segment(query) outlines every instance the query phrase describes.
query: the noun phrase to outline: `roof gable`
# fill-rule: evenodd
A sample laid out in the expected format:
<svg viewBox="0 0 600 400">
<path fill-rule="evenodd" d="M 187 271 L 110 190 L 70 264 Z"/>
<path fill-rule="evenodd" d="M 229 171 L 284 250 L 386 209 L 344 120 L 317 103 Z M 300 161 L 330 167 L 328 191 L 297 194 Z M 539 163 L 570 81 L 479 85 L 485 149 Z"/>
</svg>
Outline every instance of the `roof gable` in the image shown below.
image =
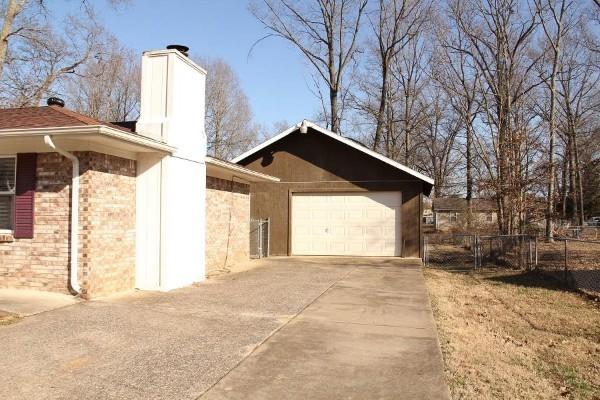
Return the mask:
<svg viewBox="0 0 600 400">
<path fill-rule="evenodd" d="M 233 159 L 232 162 L 237 163 L 245 159 L 266 147 L 284 138 L 299 129 L 303 124 L 308 127 L 324 135 L 336 140 L 369 156 L 385 163 L 395 168 L 421 180 L 431 185 L 434 185 L 434 180 L 408 167 L 363 146 L 356 141 L 348 138 L 345 138 L 340 135 L 319 126 L 309 121 L 304 120 L 261 144 Z"/>
</svg>

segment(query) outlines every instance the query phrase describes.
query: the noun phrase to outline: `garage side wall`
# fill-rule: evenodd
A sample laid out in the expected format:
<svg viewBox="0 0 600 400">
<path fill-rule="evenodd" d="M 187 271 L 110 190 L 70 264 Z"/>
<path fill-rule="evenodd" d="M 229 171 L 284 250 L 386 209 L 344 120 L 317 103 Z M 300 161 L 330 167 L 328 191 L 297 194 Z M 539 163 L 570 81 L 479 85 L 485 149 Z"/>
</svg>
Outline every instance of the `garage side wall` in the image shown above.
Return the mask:
<svg viewBox="0 0 600 400">
<path fill-rule="evenodd" d="M 271 255 L 290 255 L 291 239 L 289 226 L 291 195 L 295 192 L 314 192 L 343 191 L 350 192 L 373 191 L 402 191 L 401 221 L 402 227 L 403 257 L 422 257 L 421 225 L 423 182 L 382 162 L 326 136 L 310 130 L 306 135 L 296 132 L 265 148 L 239 163 L 250 169 L 280 178 L 281 182 L 275 183 L 258 183 L 252 185 L 252 218 L 271 218 Z"/>
<path fill-rule="evenodd" d="M 206 274 L 208 275 L 236 263 L 247 261 L 249 257 L 250 188 L 247 184 L 207 176 L 206 189 Z"/>
</svg>

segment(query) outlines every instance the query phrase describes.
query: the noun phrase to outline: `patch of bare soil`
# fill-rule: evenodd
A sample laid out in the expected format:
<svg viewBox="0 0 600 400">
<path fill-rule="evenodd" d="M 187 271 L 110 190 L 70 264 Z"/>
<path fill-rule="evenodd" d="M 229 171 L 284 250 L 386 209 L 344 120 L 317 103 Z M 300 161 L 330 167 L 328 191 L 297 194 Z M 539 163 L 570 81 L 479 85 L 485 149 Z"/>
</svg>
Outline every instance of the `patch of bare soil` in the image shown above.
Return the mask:
<svg viewBox="0 0 600 400">
<path fill-rule="evenodd" d="M 19 321 L 23 318 L 19 316 L 14 314 L 5 312 L 1 310 L 0 311 L 0 326 L 5 325 L 9 325 Z"/>
<path fill-rule="evenodd" d="M 443 351 L 447 379 L 454 399 L 579 399 L 600 400 L 600 305 L 576 293 L 564 290 L 553 280 L 540 274 L 509 271 L 475 272 L 457 272 L 427 268 L 425 274 Z"/>
</svg>

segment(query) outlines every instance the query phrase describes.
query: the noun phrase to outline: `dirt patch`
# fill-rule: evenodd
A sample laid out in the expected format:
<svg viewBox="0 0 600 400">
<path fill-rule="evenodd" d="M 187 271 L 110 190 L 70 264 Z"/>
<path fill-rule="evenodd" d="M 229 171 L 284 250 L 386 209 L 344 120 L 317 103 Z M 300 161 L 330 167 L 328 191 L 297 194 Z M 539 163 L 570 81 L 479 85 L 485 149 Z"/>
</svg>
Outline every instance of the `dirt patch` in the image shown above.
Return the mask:
<svg viewBox="0 0 600 400">
<path fill-rule="evenodd" d="M 600 399 L 600 305 L 576 293 L 565 290 L 552 279 L 539 274 L 510 271 L 460 272 L 427 268 L 425 274 L 443 351 L 447 378 L 454 399 Z"/>
<path fill-rule="evenodd" d="M 5 325 L 9 325 L 17 322 L 21 320 L 22 318 L 20 316 L 0 310 L 0 326 Z"/>
</svg>

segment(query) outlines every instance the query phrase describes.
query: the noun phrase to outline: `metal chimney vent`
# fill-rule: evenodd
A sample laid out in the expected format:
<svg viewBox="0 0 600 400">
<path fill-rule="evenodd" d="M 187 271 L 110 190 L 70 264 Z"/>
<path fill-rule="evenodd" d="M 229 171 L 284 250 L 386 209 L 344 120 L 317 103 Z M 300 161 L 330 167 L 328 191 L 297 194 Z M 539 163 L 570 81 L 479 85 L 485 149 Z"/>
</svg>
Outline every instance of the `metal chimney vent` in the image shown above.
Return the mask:
<svg viewBox="0 0 600 400">
<path fill-rule="evenodd" d="M 165 47 L 168 49 L 172 49 L 177 50 L 187 57 L 188 55 L 189 47 L 188 47 L 184 45 L 172 44 Z"/>
<path fill-rule="evenodd" d="M 51 97 L 47 99 L 47 105 L 50 106 L 55 106 L 64 107 L 65 105 L 65 101 L 57 97 Z"/>
</svg>

